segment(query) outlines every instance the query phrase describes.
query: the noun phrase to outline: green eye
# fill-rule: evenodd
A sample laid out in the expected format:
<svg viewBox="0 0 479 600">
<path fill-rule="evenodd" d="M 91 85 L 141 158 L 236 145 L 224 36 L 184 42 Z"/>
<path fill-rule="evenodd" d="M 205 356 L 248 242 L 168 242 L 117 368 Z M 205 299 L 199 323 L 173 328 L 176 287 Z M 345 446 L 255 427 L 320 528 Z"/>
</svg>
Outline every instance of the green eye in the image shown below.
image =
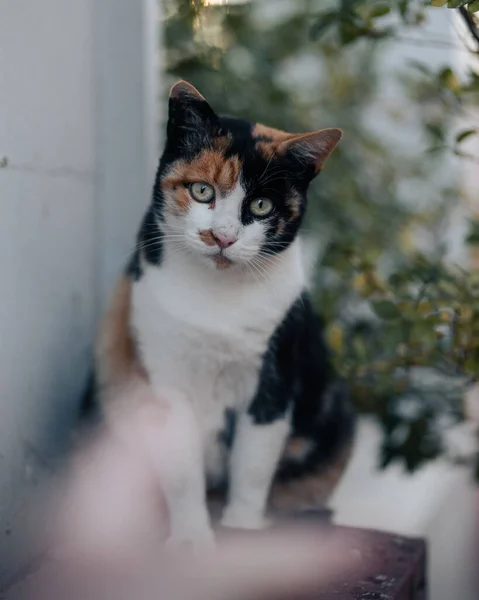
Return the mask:
<svg viewBox="0 0 479 600">
<path fill-rule="evenodd" d="M 190 193 L 194 200 L 198 202 L 204 203 L 208 203 L 213 200 L 215 195 L 214 190 L 212 186 L 206 183 L 202 182 L 195 182 L 189 185 L 189 189 Z"/>
<path fill-rule="evenodd" d="M 266 198 L 257 198 L 250 203 L 250 209 L 253 215 L 257 216 L 262 217 L 269 215 L 272 211 L 274 207 L 273 203 L 270 199 Z"/>
</svg>

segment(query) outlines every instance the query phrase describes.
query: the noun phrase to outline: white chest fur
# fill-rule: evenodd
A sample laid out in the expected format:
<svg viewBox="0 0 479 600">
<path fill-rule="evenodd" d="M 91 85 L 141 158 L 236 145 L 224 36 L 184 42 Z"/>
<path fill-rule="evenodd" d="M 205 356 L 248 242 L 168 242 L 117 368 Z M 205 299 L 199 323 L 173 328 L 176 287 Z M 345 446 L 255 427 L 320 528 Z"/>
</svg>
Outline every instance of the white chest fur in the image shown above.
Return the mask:
<svg viewBox="0 0 479 600">
<path fill-rule="evenodd" d="M 272 334 L 305 284 L 299 241 L 293 244 L 270 265 L 267 274 L 236 272 L 232 269 L 219 271 L 195 264 L 190 256 L 166 252 L 161 268 L 145 266 L 143 277 L 133 287 L 132 323 L 143 362 L 155 390 L 174 389 L 185 395 L 195 410 L 205 444 L 224 426 L 224 413 L 226 408 L 246 408 L 256 390 L 262 357 Z"/>
</svg>

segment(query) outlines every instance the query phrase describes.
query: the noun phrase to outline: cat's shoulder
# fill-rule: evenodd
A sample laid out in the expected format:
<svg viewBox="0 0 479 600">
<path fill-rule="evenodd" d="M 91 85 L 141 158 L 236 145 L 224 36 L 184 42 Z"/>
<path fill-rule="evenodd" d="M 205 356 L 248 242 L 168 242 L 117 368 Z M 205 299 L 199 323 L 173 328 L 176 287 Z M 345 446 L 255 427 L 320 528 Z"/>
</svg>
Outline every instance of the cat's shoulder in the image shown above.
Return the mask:
<svg viewBox="0 0 479 600">
<path fill-rule="evenodd" d="M 312 327 L 316 327 L 323 328 L 323 319 L 317 311 L 314 305 L 311 293 L 309 289 L 305 287 L 298 293 L 285 316 L 283 323 L 285 327 L 297 328 L 300 325 L 307 328 Z"/>
</svg>

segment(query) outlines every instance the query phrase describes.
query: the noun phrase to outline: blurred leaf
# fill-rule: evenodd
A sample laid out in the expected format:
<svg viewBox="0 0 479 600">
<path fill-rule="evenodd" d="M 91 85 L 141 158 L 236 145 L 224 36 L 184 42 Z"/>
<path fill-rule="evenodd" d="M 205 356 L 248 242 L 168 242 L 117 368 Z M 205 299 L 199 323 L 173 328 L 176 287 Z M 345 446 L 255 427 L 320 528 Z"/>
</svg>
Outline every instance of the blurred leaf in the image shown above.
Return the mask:
<svg viewBox="0 0 479 600">
<path fill-rule="evenodd" d="M 384 320 L 395 320 L 401 318 L 401 313 L 395 303 L 389 300 L 372 300 L 371 303 L 373 309 L 377 316 Z"/>
<path fill-rule="evenodd" d="M 451 91 L 455 91 L 459 89 L 459 81 L 455 73 L 450 67 L 445 67 L 447 68 L 442 69 L 439 75 L 439 80 L 443 86 L 451 90 Z"/>
<path fill-rule="evenodd" d="M 466 243 L 470 244 L 471 245 L 475 245 L 479 244 L 479 221 L 473 220 L 472 219 L 469 223 L 469 232 L 466 238 Z"/>
<path fill-rule="evenodd" d="M 437 146 L 432 146 L 426 149 L 426 153 L 430 154 L 434 154 L 444 150 L 447 149 L 447 146 L 443 145 L 435 145 Z"/>
<path fill-rule="evenodd" d="M 352 341 L 352 346 L 354 350 L 356 357 L 362 361 L 366 360 L 367 354 L 367 349 L 366 344 L 364 339 L 360 337 L 355 337 Z"/>
<path fill-rule="evenodd" d="M 468 8 L 469 12 L 473 13 L 479 11 L 479 0 L 473 0 L 475 1 L 471 2 L 468 4 Z"/>
<path fill-rule="evenodd" d="M 469 76 L 469 81 L 462 86 L 462 91 L 465 92 L 478 92 L 479 90 L 479 74 L 475 73 L 474 71 L 470 71 Z"/>
<path fill-rule="evenodd" d="M 312 39 L 319 39 L 332 25 L 338 21 L 338 13 L 335 11 L 331 11 L 323 14 L 317 19 L 315 23 L 311 26 L 310 35 Z"/>
<path fill-rule="evenodd" d="M 327 330 L 327 340 L 329 344 L 333 351 L 337 353 L 341 351 L 343 347 L 344 339 L 344 331 L 342 327 L 337 323 L 333 323 Z"/>
<path fill-rule="evenodd" d="M 456 143 L 460 143 L 466 139 L 478 133 L 476 129 L 468 129 L 459 133 L 456 137 Z"/>
<path fill-rule="evenodd" d="M 426 130 L 432 139 L 442 142 L 445 138 L 444 131 L 441 125 L 437 123 L 426 123 L 425 126 Z"/>
<path fill-rule="evenodd" d="M 357 25 L 353 22 L 349 20 L 341 19 L 339 27 L 340 39 L 342 44 L 346 45 L 351 43 L 355 41 L 365 33 L 365 30 Z"/>
<path fill-rule="evenodd" d="M 408 12 L 408 8 L 409 4 L 408 0 L 400 0 L 398 4 L 398 7 L 400 15 L 404 22 L 405 20 L 406 22 Z M 447 0 L 445 0 L 446 3 Z"/>
<path fill-rule="evenodd" d="M 467 4 L 469 0 L 448 0 L 447 4 L 448 6 L 448 8 L 454 8 L 452 9 L 458 8 Z"/>
<path fill-rule="evenodd" d="M 390 13 L 391 9 L 391 8 L 388 4 L 384 3 L 381 4 L 373 5 L 370 12 L 370 16 L 373 18 L 378 18 Z"/>
<path fill-rule="evenodd" d="M 433 312 L 434 310 L 434 306 L 432 302 L 427 300 L 421 302 L 420 301 L 418 305 L 416 302 L 415 309 L 419 315 L 426 316 Z"/>
<path fill-rule="evenodd" d="M 417 321 L 413 325 L 411 333 L 412 339 L 416 341 L 420 344 L 431 346 L 435 346 L 436 342 L 436 332 L 433 326 L 429 320 L 422 319 Z"/>
<path fill-rule="evenodd" d="M 431 4 L 432 6 L 441 7 L 448 3 L 448 0 L 431 0 Z"/>
</svg>

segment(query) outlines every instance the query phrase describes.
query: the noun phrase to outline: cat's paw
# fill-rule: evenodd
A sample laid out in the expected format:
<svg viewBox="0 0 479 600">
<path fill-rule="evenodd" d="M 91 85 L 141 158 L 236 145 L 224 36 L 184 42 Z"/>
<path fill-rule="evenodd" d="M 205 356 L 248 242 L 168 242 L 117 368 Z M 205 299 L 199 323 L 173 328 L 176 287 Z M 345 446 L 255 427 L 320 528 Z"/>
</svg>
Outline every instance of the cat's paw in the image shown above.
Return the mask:
<svg viewBox="0 0 479 600">
<path fill-rule="evenodd" d="M 226 509 L 221 521 L 221 526 L 229 528 L 251 530 L 261 530 L 269 527 L 272 523 L 261 514 L 249 511 L 242 511 Z"/>
</svg>

